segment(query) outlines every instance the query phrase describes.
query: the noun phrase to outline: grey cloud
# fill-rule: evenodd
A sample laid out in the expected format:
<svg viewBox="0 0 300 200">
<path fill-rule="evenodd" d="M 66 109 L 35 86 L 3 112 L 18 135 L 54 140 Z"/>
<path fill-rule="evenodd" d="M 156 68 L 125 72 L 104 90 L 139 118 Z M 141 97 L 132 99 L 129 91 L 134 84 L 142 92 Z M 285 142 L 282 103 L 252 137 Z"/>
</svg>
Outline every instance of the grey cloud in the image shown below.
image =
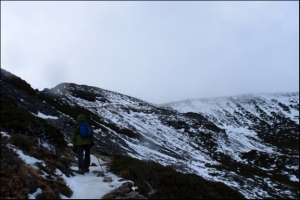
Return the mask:
<svg viewBox="0 0 300 200">
<path fill-rule="evenodd" d="M 245 2 L 241 1 L 233 2 L 176 2 L 104 2 L 100 1 L 90 2 L 82 2 L 1 2 L 2 23 L 1 37 L 2 67 L 18 75 L 24 69 L 30 70 L 36 68 L 36 72 L 46 76 L 40 79 L 26 72 L 24 79 L 39 89 L 46 87 L 53 87 L 60 81 L 66 81 L 95 86 L 126 94 L 154 103 L 163 103 L 185 99 L 212 96 L 222 96 L 253 92 L 272 92 L 288 90 L 292 91 L 299 90 L 299 2 Z M 87 74 L 86 79 L 81 78 L 83 68 Z M 61 71 L 57 77 L 55 71 Z"/>
</svg>

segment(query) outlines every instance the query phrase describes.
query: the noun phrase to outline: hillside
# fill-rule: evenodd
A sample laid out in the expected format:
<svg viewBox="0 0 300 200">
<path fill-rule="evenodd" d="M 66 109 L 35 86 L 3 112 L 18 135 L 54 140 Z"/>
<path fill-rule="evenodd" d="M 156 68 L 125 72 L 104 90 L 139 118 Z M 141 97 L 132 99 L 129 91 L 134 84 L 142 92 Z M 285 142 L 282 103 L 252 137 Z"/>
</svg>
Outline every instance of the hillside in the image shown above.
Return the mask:
<svg viewBox="0 0 300 200">
<path fill-rule="evenodd" d="M 72 128 L 76 123 L 74 119 L 81 113 L 85 114 L 94 128 L 96 135 L 96 151 L 102 155 L 115 157 L 110 169 L 125 178 L 130 179 L 139 184 L 140 192 L 148 198 L 174 198 L 184 194 L 183 198 L 256 198 L 299 198 L 299 93 L 261 94 L 256 94 L 208 99 L 191 100 L 161 105 L 152 104 L 136 98 L 99 88 L 71 83 L 62 83 L 53 88 L 41 91 L 33 90 L 30 85 L 20 78 L 1 68 L 1 131 L 11 135 L 11 139 L 1 139 L 1 148 L 7 144 L 11 144 L 36 158 L 45 160 L 53 172 L 57 168 L 67 175 L 71 175 L 70 168 L 72 162 L 76 159 L 68 145 L 70 141 Z M 35 152 L 27 146 L 36 146 L 43 154 Z M 40 114 L 50 116 L 46 119 L 39 118 Z M 60 157 L 69 157 L 67 161 Z M 41 167 L 42 172 L 46 170 Z M 144 170 L 140 170 L 141 165 Z M 52 153 L 54 148 L 56 152 Z"/>
</svg>

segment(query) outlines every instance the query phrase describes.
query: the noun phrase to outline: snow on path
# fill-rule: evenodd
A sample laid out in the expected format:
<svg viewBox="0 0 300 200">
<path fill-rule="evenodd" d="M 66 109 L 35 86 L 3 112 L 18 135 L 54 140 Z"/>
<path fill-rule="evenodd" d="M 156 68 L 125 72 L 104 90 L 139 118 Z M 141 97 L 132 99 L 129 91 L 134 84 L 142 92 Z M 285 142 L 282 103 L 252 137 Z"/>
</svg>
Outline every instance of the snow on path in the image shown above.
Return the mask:
<svg viewBox="0 0 300 200">
<path fill-rule="evenodd" d="M 63 200 L 64 199 L 101 199 L 101 197 L 110 192 L 110 191 L 119 187 L 126 181 L 118 181 L 119 177 L 114 174 L 110 172 L 107 172 L 106 166 L 99 166 L 99 162 L 103 165 L 103 160 L 100 159 L 100 157 L 98 162 L 98 159 L 93 155 L 91 155 L 91 163 L 94 163 L 98 165 L 96 166 L 91 166 L 90 168 L 90 172 L 83 174 L 85 175 L 77 174 L 73 177 L 67 177 L 66 175 L 62 174 L 63 177 L 65 181 L 70 188 L 73 191 L 73 195 L 69 198 L 62 195 Z M 92 173 L 95 169 L 102 172 L 103 169 L 105 176 L 112 177 L 112 182 L 103 182 L 104 177 L 99 176 L 98 178 L 96 174 Z M 76 170 L 78 169 L 78 167 L 74 166 L 70 168 Z"/>
</svg>

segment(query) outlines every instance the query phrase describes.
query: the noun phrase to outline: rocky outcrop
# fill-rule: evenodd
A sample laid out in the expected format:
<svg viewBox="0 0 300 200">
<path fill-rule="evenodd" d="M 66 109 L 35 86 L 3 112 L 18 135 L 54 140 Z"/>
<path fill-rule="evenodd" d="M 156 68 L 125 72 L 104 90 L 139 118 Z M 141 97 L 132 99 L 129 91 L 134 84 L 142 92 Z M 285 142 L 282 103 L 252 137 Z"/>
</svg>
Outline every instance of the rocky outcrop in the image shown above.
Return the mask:
<svg viewBox="0 0 300 200">
<path fill-rule="evenodd" d="M 146 199 L 145 197 L 135 190 L 138 188 L 134 186 L 134 182 L 130 181 L 126 181 L 119 187 L 111 191 L 103 196 L 102 199 Z M 103 182 L 112 182 L 112 178 L 108 176 L 104 176 L 106 175 L 102 172 L 97 170 L 95 170 L 91 173 L 97 174 L 98 177 L 103 177 Z M 101 165 L 101 166 L 105 166 L 109 168 L 109 167 L 114 159 L 113 157 L 104 156 L 100 156 L 101 159 L 105 161 Z M 125 179 L 121 178 L 117 181 L 125 181 L 123 180 Z M 95 166 L 96 166 L 95 162 L 90 165 Z"/>
<path fill-rule="evenodd" d="M 134 183 L 128 181 L 124 183 L 120 187 L 113 190 L 109 193 L 105 194 L 102 198 L 103 199 L 147 199 L 142 195 L 138 193 L 140 192 L 135 191 L 134 187 Z"/>
</svg>

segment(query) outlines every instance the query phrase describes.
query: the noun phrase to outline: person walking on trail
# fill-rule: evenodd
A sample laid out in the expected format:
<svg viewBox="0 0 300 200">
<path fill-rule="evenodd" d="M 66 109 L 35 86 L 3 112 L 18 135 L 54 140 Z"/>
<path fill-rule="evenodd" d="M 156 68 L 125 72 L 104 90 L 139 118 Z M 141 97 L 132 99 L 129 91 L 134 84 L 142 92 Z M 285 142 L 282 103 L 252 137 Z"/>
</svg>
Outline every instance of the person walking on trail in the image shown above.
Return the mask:
<svg viewBox="0 0 300 200">
<path fill-rule="evenodd" d="M 94 133 L 92 128 L 87 122 L 85 115 L 81 114 L 79 114 L 77 118 L 78 125 L 77 123 L 76 127 L 73 130 L 72 140 L 73 146 L 73 150 L 76 154 L 77 152 L 78 162 L 78 169 L 79 167 L 78 173 L 80 174 L 84 174 L 85 172 L 89 172 L 90 160 L 91 162 L 90 155 L 91 148 L 94 144 Z M 82 154 L 84 153 L 85 155 Z"/>
</svg>

